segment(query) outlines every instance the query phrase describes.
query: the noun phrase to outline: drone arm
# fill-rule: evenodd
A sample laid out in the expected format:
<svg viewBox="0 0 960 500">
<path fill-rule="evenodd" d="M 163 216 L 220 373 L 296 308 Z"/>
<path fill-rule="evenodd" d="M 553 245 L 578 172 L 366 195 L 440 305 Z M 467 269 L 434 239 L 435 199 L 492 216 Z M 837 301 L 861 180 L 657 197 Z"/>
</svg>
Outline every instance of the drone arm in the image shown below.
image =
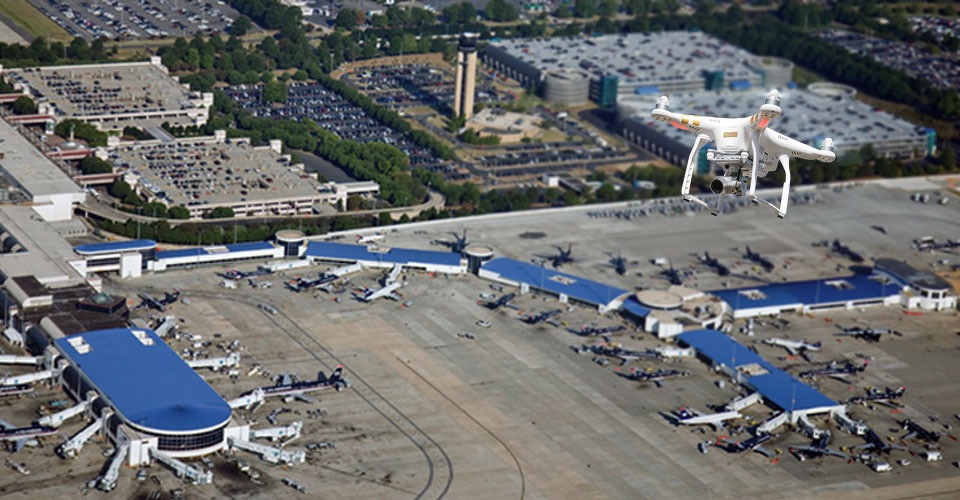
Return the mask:
<svg viewBox="0 0 960 500">
<path fill-rule="evenodd" d="M 768 154 L 779 156 L 787 153 L 791 157 L 811 160 L 815 160 L 827 163 L 833 162 L 836 156 L 832 150 L 832 140 L 828 139 L 824 140 L 825 149 L 820 149 L 801 142 L 777 132 L 773 129 L 767 128 L 762 137 L 762 147 Z"/>
</svg>

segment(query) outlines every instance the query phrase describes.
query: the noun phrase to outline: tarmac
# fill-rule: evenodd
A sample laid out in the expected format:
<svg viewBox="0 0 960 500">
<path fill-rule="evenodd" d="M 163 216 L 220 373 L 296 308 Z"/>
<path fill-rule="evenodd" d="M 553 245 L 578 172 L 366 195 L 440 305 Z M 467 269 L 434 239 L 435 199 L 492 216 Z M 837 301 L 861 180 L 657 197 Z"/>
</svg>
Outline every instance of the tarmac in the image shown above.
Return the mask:
<svg viewBox="0 0 960 500">
<path fill-rule="evenodd" d="M 136 482 L 131 471 L 123 469 L 115 497 L 143 497 L 182 486 L 188 498 L 272 498 L 297 495 L 279 480 L 288 476 L 306 487 L 309 497 L 343 498 L 598 499 L 629 498 L 851 498 L 956 497 L 960 482 L 954 460 L 960 460 L 960 447 L 950 435 L 939 442 L 944 460 L 928 462 L 896 450 L 885 460 L 911 459 L 914 464 L 879 475 L 860 463 L 830 457 L 799 462 L 787 449 L 811 439 L 783 427 L 768 448 L 781 451 L 771 459 L 756 453 L 731 454 L 717 447 L 700 454 L 696 444 L 731 432 L 674 427 L 666 416 L 683 405 L 707 411 L 738 396 L 738 388 L 699 360 L 633 363 L 636 368 L 679 367 L 693 374 L 655 386 L 617 377 L 614 365 L 602 366 L 569 347 L 598 340 L 571 333 L 584 324 L 615 325 L 625 321 L 584 306 L 558 306 L 556 298 L 528 293 L 496 312 L 478 305 L 479 293 L 502 293 L 473 275 L 450 277 L 409 272 L 399 292 L 410 305 L 386 300 L 368 304 L 349 298 L 354 287 L 375 286 L 381 272 L 365 271 L 352 276 L 342 293 L 294 293 L 281 285 L 298 274 L 312 278 L 322 265 L 257 279 L 274 284 L 268 289 L 223 289 L 213 267 L 105 282 L 105 291 L 135 298 L 137 290 L 158 293 L 178 286 L 190 303 L 175 303 L 169 312 L 183 319 L 180 329 L 219 342 L 241 341 L 242 370 L 237 381 L 215 372 L 199 372 L 227 399 L 271 382 L 267 376 L 246 374 L 257 363 L 273 375 L 288 371 L 306 380 L 343 362 L 350 390 L 319 394 L 319 403 L 269 401 L 255 412 L 237 411 L 237 418 L 258 422 L 253 427 L 270 427 L 265 416 L 284 405 L 292 411 L 277 417 L 280 425 L 303 419 L 305 436 L 287 446 L 294 449 L 325 440 L 338 444 L 335 449 L 309 451 L 307 463 L 294 468 L 275 467 L 245 454 L 264 484 L 254 484 L 222 456 L 214 457 L 214 485 L 184 486 L 160 465 L 150 468 L 150 481 Z M 664 257 L 692 274 L 686 285 L 704 289 L 850 274 L 851 262 L 811 243 L 838 237 L 866 257 L 902 257 L 918 268 L 938 270 L 958 260 L 952 253 L 917 253 L 909 245 L 917 237 L 958 238 L 960 200 L 939 184 L 910 181 L 900 189 L 871 184 L 818 191 L 820 203 L 792 206 L 786 220 L 777 220 L 769 209 L 748 206 L 724 215 L 652 215 L 628 220 L 587 216 L 589 207 L 401 226 L 387 232 L 386 246 L 445 249 L 431 240 L 448 240 L 467 228 L 469 241 L 493 246 L 499 254 L 525 260 L 546 258 L 573 242 L 574 260 L 564 271 L 628 289 L 669 287 L 651 258 Z M 955 354 L 960 345 L 956 311 L 909 316 L 896 306 L 784 316 L 790 326 L 777 329 L 769 319 L 757 322 L 754 335 L 732 334 L 779 367 L 796 374 L 836 359 L 872 359 L 867 370 L 848 381 L 821 379 L 815 384 L 828 396 L 840 401 L 863 393 L 866 387 L 907 386 L 902 408 L 851 406 L 849 410 L 885 439 L 904 435 L 895 421 L 908 417 L 949 435 L 959 409 Z M 29 476 L 0 474 L 0 497 L 75 495 L 105 462 L 94 442 L 75 460 L 64 462 L 52 454 L 52 444 L 10 455 L 35 472 Z M 28 423 L 40 402 L 63 397 L 41 392 L 41 397 L 0 400 L 0 416 L 18 423 Z M 825 342 L 809 362 L 760 341 L 771 336 Z M 873 344 L 835 335 L 838 325 L 892 328 L 904 333 Z M 631 327 L 611 338 L 629 348 L 654 348 L 661 342 Z M 523 314 L 564 307 L 558 325 L 528 325 L 518 319 Z M 732 267 L 732 275 L 721 278 L 690 254 L 706 251 Z M 852 447 L 864 442 L 820 418 L 813 423 L 833 431 L 832 447 Z M 745 244 L 771 258 L 777 269 L 767 274 L 741 257 Z M 920 189 L 951 198 L 948 205 L 914 203 L 909 196 Z M 608 260 L 619 251 L 632 262 L 624 276 L 616 274 Z M 774 410 L 756 405 L 745 412 L 760 422 Z M 272 316 L 255 306 L 269 302 L 280 311 Z M 72 420 L 60 434 L 70 435 L 83 425 Z M 911 453 L 924 450 L 924 443 L 907 440 Z M 178 352 L 189 343 L 170 341 Z M 320 419 L 307 416 L 322 407 Z M 258 262 L 238 266 L 251 271 Z M 140 309 L 134 315 L 159 314 Z"/>
</svg>

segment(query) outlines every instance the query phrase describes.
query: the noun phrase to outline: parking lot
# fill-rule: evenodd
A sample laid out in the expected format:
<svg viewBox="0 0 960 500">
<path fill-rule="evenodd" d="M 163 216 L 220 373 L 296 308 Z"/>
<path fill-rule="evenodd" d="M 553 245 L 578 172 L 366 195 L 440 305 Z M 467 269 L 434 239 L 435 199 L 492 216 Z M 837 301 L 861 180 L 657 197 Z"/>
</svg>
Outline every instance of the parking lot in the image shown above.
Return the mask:
<svg viewBox="0 0 960 500">
<path fill-rule="evenodd" d="M 960 88 L 960 67 L 957 54 L 947 54 L 935 55 L 917 45 L 871 37 L 843 30 L 831 29 L 817 32 L 817 36 L 829 43 L 842 48 L 853 54 L 869 57 L 880 63 L 902 71 L 911 76 L 924 79 L 941 88 Z"/>
<path fill-rule="evenodd" d="M 419 166 L 435 171 L 445 172 L 451 165 L 435 156 L 431 150 L 418 146 L 401 134 L 369 116 L 360 108 L 336 93 L 317 83 L 293 83 L 288 88 L 286 101 L 280 105 L 264 103 L 262 99 L 262 87 L 242 85 L 230 87 L 224 90 L 237 104 L 255 116 L 291 120 L 310 119 L 316 122 L 322 127 L 335 133 L 343 139 L 362 143 L 380 142 L 394 145 L 409 156 L 411 166 Z"/>
<path fill-rule="evenodd" d="M 110 39 L 131 39 L 167 36 L 191 36 L 196 33 L 210 34 L 223 32 L 240 15 L 223 0 L 28 0 L 72 36 L 90 40 L 102 37 Z"/>
<path fill-rule="evenodd" d="M 448 113 L 454 97 L 454 77 L 447 72 L 425 64 L 407 64 L 405 65 L 364 68 L 344 76 L 344 80 L 357 87 L 380 104 L 395 110 L 423 106 L 428 106 L 442 113 Z M 475 102 L 487 104 L 512 100 L 512 96 L 497 91 L 490 82 L 480 73 L 476 87 Z"/>
</svg>

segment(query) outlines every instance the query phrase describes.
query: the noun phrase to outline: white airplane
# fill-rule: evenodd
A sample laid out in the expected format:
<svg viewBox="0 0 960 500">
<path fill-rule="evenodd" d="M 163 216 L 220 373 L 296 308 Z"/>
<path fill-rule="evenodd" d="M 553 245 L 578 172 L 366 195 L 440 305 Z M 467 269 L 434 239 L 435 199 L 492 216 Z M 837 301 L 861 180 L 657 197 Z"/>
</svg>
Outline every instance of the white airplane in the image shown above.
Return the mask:
<svg viewBox="0 0 960 500">
<path fill-rule="evenodd" d="M 35 447 L 40 445 L 37 438 L 54 434 L 58 432 L 56 428 L 45 426 L 36 426 L 19 428 L 3 420 L 0 420 L 0 441 L 12 442 L 13 451 L 18 451 L 25 446 Z"/>
<path fill-rule="evenodd" d="M 358 299 L 364 302 L 372 302 L 380 298 L 387 298 L 393 300 L 400 300 L 400 296 L 394 293 L 393 292 L 401 287 L 402 283 L 398 282 L 394 282 L 383 287 L 377 290 L 368 290 L 362 295 L 356 295 Z"/>
<path fill-rule="evenodd" d="M 385 275 L 382 283 L 386 286 L 396 283 L 402 271 L 402 265 L 397 264 L 392 267 L 390 272 L 386 275 Z"/>
<path fill-rule="evenodd" d="M 385 233 L 374 233 L 367 235 L 357 235 L 357 243 L 362 244 L 371 243 L 379 240 L 383 240 L 385 237 Z"/>
<path fill-rule="evenodd" d="M 725 421 L 744 417 L 737 411 L 728 411 L 711 414 L 703 414 L 695 410 L 684 407 L 679 409 L 676 413 L 675 420 L 678 425 L 710 425 L 715 427 Z"/>
<path fill-rule="evenodd" d="M 789 161 L 791 157 L 819 161 L 827 163 L 833 162 L 836 156 L 832 149 L 832 138 L 825 138 L 819 149 L 790 138 L 768 127 L 769 122 L 781 116 L 780 95 L 775 89 L 768 93 L 758 113 L 744 118 L 721 118 L 682 114 L 669 111 L 669 100 L 667 96 L 661 96 L 651 114 L 654 119 L 697 134 L 687 162 L 681 193 L 685 201 L 693 201 L 707 208 L 714 215 L 718 215 L 722 194 L 744 195 L 745 181 L 749 178 L 749 196 L 754 203 L 762 202 L 777 212 L 778 218 L 786 216 L 790 183 Z M 710 143 L 715 148 L 707 150 L 707 159 L 713 165 L 723 167 L 725 175 L 713 178 L 710 189 L 718 196 L 717 207 L 713 207 L 690 193 L 692 177 L 696 169 L 700 148 Z M 778 163 L 784 165 L 785 177 L 779 207 L 756 197 L 756 179 L 776 170 Z"/>
<path fill-rule="evenodd" d="M 779 338 L 769 338 L 763 340 L 763 343 L 784 348 L 792 355 L 796 355 L 805 351 L 819 351 L 822 346 L 822 342 L 808 343 L 802 340 L 800 341 L 795 341 Z"/>
</svg>

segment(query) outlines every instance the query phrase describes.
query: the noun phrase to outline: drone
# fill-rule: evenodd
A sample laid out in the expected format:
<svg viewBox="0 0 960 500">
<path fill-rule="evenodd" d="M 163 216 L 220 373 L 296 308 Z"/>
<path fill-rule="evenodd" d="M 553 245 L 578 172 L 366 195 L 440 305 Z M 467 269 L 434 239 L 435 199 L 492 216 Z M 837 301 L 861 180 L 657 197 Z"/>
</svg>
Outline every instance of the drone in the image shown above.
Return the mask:
<svg viewBox="0 0 960 500">
<path fill-rule="evenodd" d="M 661 96 L 651 114 L 654 119 L 697 134 L 687 162 L 681 193 L 685 201 L 692 201 L 705 207 L 715 216 L 719 214 L 721 197 L 725 194 L 732 194 L 738 197 L 743 196 L 746 183 L 749 178 L 748 195 L 753 203 L 757 204 L 761 202 L 773 209 L 779 218 L 786 216 L 790 183 L 789 161 L 791 157 L 830 163 L 836 159 L 831 138 L 825 138 L 819 149 L 786 136 L 768 127 L 770 121 L 779 117 L 781 113 L 779 92 L 773 90 L 768 93 L 758 113 L 744 118 L 721 118 L 682 114 L 671 112 L 668 96 Z M 711 164 L 723 168 L 724 174 L 713 179 L 710 185 L 711 191 L 718 195 L 717 206 L 713 207 L 690 193 L 691 183 L 700 149 L 711 142 L 715 149 L 708 149 L 706 157 Z M 778 163 L 784 165 L 785 177 L 779 207 L 756 196 L 756 179 L 776 170 Z"/>
</svg>

